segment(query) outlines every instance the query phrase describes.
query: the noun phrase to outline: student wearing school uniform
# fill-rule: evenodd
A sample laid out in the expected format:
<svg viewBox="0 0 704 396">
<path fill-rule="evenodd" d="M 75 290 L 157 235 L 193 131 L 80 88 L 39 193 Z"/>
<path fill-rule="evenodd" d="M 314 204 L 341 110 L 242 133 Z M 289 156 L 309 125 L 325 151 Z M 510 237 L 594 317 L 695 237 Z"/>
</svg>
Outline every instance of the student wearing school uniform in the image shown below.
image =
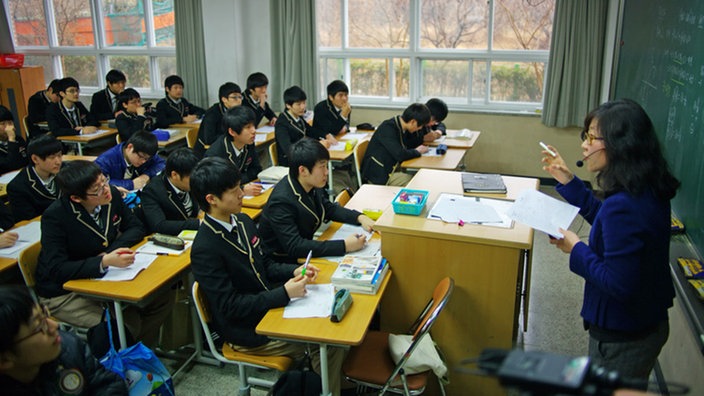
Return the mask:
<svg viewBox="0 0 704 396">
<path fill-rule="evenodd" d="M 275 143 L 277 147 L 277 157 L 279 166 L 289 166 L 288 153 L 292 144 L 307 136 L 310 137 L 312 133 L 312 127 L 302 118 L 306 111 L 306 94 L 299 86 L 292 86 L 284 91 L 283 98 L 285 105 L 285 111 L 281 112 L 275 124 Z"/>
<path fill-rule="evenodd" d="M 400 166 L 403 161 L 419 157 L 428 151 L 428 147 L 421 144 L 415 147 L 407 145 L 407 141 L 414 140 L 414 136 L 405 136 L 409 134 L 417 134 L 430 120 L 430 112 L 424 104 L 414 103 L 407 107 L 401 115 L 384 121 L 372 136 L 363 159 L 361 169 L 363 182 L 382 185 L 405 186 L 413 176 L 401 171 Z"/>
<path fill-rule="evenodd" d="M 29 129 L 27 138 L 28 141 L 37 136 L 46 132 L 39 127 L 37 123 L 47 121 L 46 116 L 46 109 L 50 104 L 59 102 L 60 98 L 59 94 L 60 80 L 58 79 L 53 79 L 46 90 L 42 90 L 38 91 L 30 97 L 28 101 L 27 122 L 27 126 Z"/>
<path fill-rule="evenodd" d="M 61 321 L 80 327 L 91 327 L 100 323 L 103 313 L 102 302 L 65 290 L 62 285 L 69 280 L 101 278 L 113 268 L 123 268 L 133 264 L 136 254 L 130 247 L 142 240 L 145 234 L 142 224 L 124 204 L 119 191 L 111 186 L 99 167 L 93 162 L 79 160 L 67 163 L 58 173 L 57 181 L 61 189 L 61 196 L 43 214 L 41 220 L 41 246 L 36 273 L 36 290 L 42 303 L 47 305 L 53 316 Z M 162 322 L 168 315 L 173 304 L 174 292 L 164 292 L 154 298 L 152 302 L 141 308 L 130 304 L 123 312 L 126 326 L 137 340 L 148 340 L 153 338 Z"/>
<path fill-rule="evenodd" d="M 28 144 L 27 152 L 32 162 L 20 171 L 7 186 L 7 195 L 14 217 L 15 222 L 32 219 L 42 214 L 58 197 L 60 192 L 55 177 L 61 168 L 63 155 L 62 150 L 62 144 L 52 134 L 46 134 L 35 138 Z"/>
<path fill-rule="evenodd" d="M 116 112 L 122 110 L 118 104 L 118 96 L 124 91 L 126 84 L 126 76 L 120 70 L 112 69 L 106 75 L 106 81 L 107 85 L 105 89 L 95 92 L 92 96 L 90 108 L 90 114 L 91 112 L 96 120 L 105 120 L 114 119 Z"/>
<path fill-rule="evenodd" d="M 86 343 L 73 334 L 61 330 L 49 311 L 38 303 L 36 298 L 26 286 L 12 285 L 0 285 L 0 333 L 4 337 L 0 342 L 0 387 L 5 395 L 42 395 L 47 396 L 70 395 L 101 395 L 124 396 L 129 395 L 125 381 L 117 374 L 109 370 L 97 361 Z"/>
<path fill-rule="evenodd" d="M 132 88 L 128 88 L 118 95 L 117 105 L 120 110 L 116 117 L 116 126 L 119 135 L 122 141 L 126 141 L 134 134 L 140 131 L 153 131 L 156 127 L 152 118 L 147 112 L 147 109 L 142 105 L 140 93 Z"/>
<path fill-rule="evenodd" d="M 194 150 L 199 157 L 202 157 L 207 149 L 206 146 L 213 144 L 217 138 L 225 134 L 221 124 L 224 113 L 228 110 L 242 104 L 243 97 L 240 86 L 232 82 L 228 82 L 220 86 L 219 91 L 219 95 L 220 101 L 211 106 L 204 114 L 198 133 L 198 137 L 194 147 Z"/>
<path fill-rule="evenodd" d="M 269 120 L 268 125 L 273 126 L 276 122 L 276 115 L 267 102 L 268 95 L 267 94 L 268 83 L 269 83 L 267 76 L 260 72 L 256 72 L 248 76 L 247 81 L 247 91 L 243 97 L 243 101 L 242 105 L 251 109 L 255 113 L 256 117 L 255 127 L 259 125 L 264 117 L 265 117 Z"/>
<path fill-rule="evenodd" d="M 317 277 L 319 270 L 315 265 L 308 265 L 305 275 L 301 275 L 303 265 L 278 263 L 262 251 L 262 240 L 252 219 L 241 213 L 243 193 L 238 170 L 228 161 L 216 157 L 203 159 L 196 167 L 191 176 L 191 188 L 200 206 L 206 213 L 194 241 L 191 251 L 191 268 L 207 299 L 213 321 L 213 327 L 233 349 L 245 353 L 266 356 L 287 356 L 297 359 L 303 358 L 306 348 L 304 344 L 274 340 L 256 333 L 255 328 L 270 308 L 285 307 L 293 297 L 304 297 L 306 284 Z M 330 374 L 330 387 L 334 395 L 340 395 L 341 368 L 345 353 L 343 348 L 329 347 L 328 352 L 328 366 Z M 319 354 L 311 353 L 311 358 L 315 370 L 319 372 L 320 361 Z"/>
<path fill-rule="evenodd" d="M 431 98 L 426 103 L 431 115 L 429 123 L 425 127 L 422 132 L 424 142 L 431 142 L 445 135 L 446 135 L 446 128 L 443 122 L 448 114 L 448 108 L 446 103 L 442 100 L 438 98 Z"/>
<path fill-rule="evenodd" d="M 307 253 L 312 250 L 313 257 L 330 256 L 340 256 L 363 248 L 367 239 L 362 235 L 351 235 L 343 240 L 318 241 L 313 239 L 313 235 L 323 222 L 336 221 L 349 224 L 360 225 L 368 232 L 372 231 L 374 222 L 367 216 L 357 211 L 348 209 L 329 201 L 328 194 L 325 188 L 327 184 L 329 151 L 313 138 L 305 138 L 292 145 L 289 155 L 289 174 L 275 186 L 261 216 L 259 227 L 260 234 L 264 241 L 265 252 L 273 256 L 277 261 L 294 262 L 299 258 L 306 257 Z"/>
<path fill-rule="evenodd" d="M 14 118 L 10 110 L 0 104 L 0 174 L 6 173 L 23 167 L 27 164 L 26 143 L 19 132 L 15 129 Z"/>
<path fill-rule="evenodd" d="M 349 103 L 349 88 L 342 80 L 336 80 L 327 85 L 327 98 L 317 104 L 314 109 L 313 128 L 316 134 L 315 137 L 322 138 L 334 137 L 349 131 L 351 111 L 351 107 Z"/>
<path fill-rule="evenodd" d="M 102 171 L 109 179 L 109 183 L 117 187 L 123 193 L 129 191 L 142 189 L 148 181 L 164 169 L 165 161 L 157 155 L 158 143 L 156 136 L 149 132 L 137 132 L 127 141 L 115 146 L 101 154 L 95 161 Z"/>
<path fill-rule="evenodd" d="M 152 179 L 143 190 L 141 194 L 141 200 L 148 232 L 177 235 L 184 230 L 197 230 L 200 223 L 198 218 L 199 206 L 189 189 L 190 174 L 200 159 L 191 149 L 185 147 L 174 151 L 168 156 L 164 172 Z"/>
<path fill-rule="evenodd" d="M 49 105 L 46 111 L 46 116 L 50 132 L 56 136 L 86 135 L 96 132 L 99 123 L 80 101 L 80 87 L 78 82 L 73 78 L 67 77 L 60 80 L 59 94 L 61 98 L 59 102 Z"/>
<path fill-rule="evenodd" d="M 221 122 L 226 133 L 222 138 L 217 139 L 205 153 L 205 157 L 220 157 L 229 161 L 240 171 L 245 195 L 251 196 L 261 194 L 262 190 L 261 184 L 250 182 L 256 179 L 258 174 L 263 170 L 259 161 L 254 142 L 256 135 L 254 112 L 245 106 L 239 106 L 226 111 Z"/>
<path fill-rule="evenodd" d="M 187 99 L 183 97 L 184 82 L 178 75 L 170 75 L 165 80 L 165 98 L 161 99 L 157 104 L 157 127 L 165 128 L 172 124 L 183 123 L 191 123 L 204 115 L 205 110 L 197 106 L 190 103 Z"/>
</svg>

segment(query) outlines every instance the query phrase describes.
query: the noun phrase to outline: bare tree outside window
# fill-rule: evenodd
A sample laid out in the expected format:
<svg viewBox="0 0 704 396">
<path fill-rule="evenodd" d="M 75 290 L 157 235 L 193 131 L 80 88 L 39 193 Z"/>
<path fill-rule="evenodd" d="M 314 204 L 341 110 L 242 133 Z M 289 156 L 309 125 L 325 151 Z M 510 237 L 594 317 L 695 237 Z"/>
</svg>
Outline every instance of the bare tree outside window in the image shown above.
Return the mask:
<svg viewBox="0 0 704 396">
<path fill-rule="evenodd" d="M 44 6 L 42 0 L 9 0 L 9 8 L 12 21 L 12 27 L 16 45 L 25 46 L 44 46 L 48 45 L 48 38 L 46 22 L 44 16 Z"/>
<path fill-rule="evenodd" d="M 487 49 L 488 43 L 488 19 L 489 7 L 486 0 L 422 0 L 421 5 L 421 14 L 420 29 L 421 47 L 428 48 L 451 48 L 474 49 Z"/>
<path fill-rule="evenodd" d="M 88 0 L 54 0 L 53 4 L 58 42 L 60 46 L 91 46 L 95 45 L 92 17 L 90 5 Z"/>
<path fill-rule="evenodd" d="M 409 48 L 409 28 L 410 0 L 348 0 L 349 16 L 349 46 L 363 48 Z"/>
</svg>

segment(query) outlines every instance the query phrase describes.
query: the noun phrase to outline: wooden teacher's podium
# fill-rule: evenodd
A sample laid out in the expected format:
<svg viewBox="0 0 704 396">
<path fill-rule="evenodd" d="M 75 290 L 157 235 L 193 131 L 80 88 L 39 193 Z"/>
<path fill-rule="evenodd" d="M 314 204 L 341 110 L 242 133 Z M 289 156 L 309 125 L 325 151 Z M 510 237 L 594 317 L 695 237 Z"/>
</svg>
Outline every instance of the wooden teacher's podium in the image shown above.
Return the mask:
<svg viewBox="0 0 704 396">
<path fill-rule="evenodd" d="M 432 330 L 432 336 L 445 354 L 450 372 L 450 384 L 446 387 L 447 395 L 506 395 L 495 378 L 481 377 L 455 371 L 463 359 L 477 357 L 484 348 L 511 349 L 518 330 L 521 296 L 525 294 L 524 317 L 527 313 L 527 293 L 529 289 L 530 257 L 533 241 L 533 230 L 528 226 L 514 222 L 512 228 L 500 228 L 483 225 L 447 223 L 427 219 L 428 211 L 442 192 L 462 194 L 461 172 L 421 169 L 406 187 L 431 191 L 428 202 L 420 216 L 396 215 L 389 207 L 376 222 L 375 229 L 382 233 L 382 255 L 387 258 L 394 272 L 381 303 L 382 330 L 398 333 L 406 332 L 426 303 L 428 295 L 440 279 L 448 275 L 455 279 L 455 290 L 448 304 Z M 530 178 L 504 177 L 508 194 L 493 197 L 513 199 L 524 189 L 537 189 L 540 181 Z M 430 388 L 428 394 L 435 394 Z"/>
<path fill-rule="evenodd" d="M 22 120 L 27 114 L 27 106 L 29 98 L 38 91 L 46 89 L 44 81 L 43 67 L 37 66 L 35 67 L 25 67 L 17 69 L 0 69 L 0 103 L 11 111 L 15 119 L 16 131 L 22 131 L 22 135 L 26 140 L 27 132 L 24 128 Z"/>
</svg>

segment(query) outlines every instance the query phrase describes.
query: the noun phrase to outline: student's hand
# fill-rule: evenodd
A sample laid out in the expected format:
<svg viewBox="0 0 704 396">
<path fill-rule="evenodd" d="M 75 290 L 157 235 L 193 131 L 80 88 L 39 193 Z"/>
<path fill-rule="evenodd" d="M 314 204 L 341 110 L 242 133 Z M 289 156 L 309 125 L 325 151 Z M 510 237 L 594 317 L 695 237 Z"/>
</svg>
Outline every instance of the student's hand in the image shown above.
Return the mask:
<svg viewBox="0 0 704 396">
<path fill-rule="evenodd" d="M 338 132 L 337 134 L 339 135 L 343 135 L 348 132 L 348 129 L 347 125 L 344 125 Z"/>
<path fill-rule="evenodd" d="M 247 196 L 257 196 L 261 194 L 262 192 L 262 185 L 258 183 L 248 183 L 243 186 L 244 195 Z"/>
<path fill-rule="evenodd" d="M 11 142 L 15 142 L 16 140 L 16 132 L 14 124 L 10 123 L 5 127 L 4 132 L 5 133 L 7 137 L 7 141 Z"/>
<path fill-rule="evenodd" d="M 560 154 L 553 146 L 549 145 L 548 146 L 556 155 L 554 158 L 551 154 L 544 150 L 542 152 L 543 156 L 541 160 L 543 164 L 543 170 L 547 171 L 553 178 L 563 185 L 569 183 L 574 177 L 574 175 L 567 166 Z"/>
<path fill-rule="evenodd" d="M 266 107 L 266 103 L 268 98 L 268 95 L 265 93 L 259 95 L 259 106 L 263 109 L 267 108 Z"/>
<path fill-rule="evenodd" d="M 19 235 L 15 232 L 8 231 L 1 234 L 0 235 L 0 248 L 4 248 L 14 246 L 18 239 Z"/>
<path fill-rule="evenodd" d="M 124 198 L 129 192 L 126 188 L 119 186 L 115 186 L 116 188 L 119 192 L 122 198 L 124 199 Z"/>
<path fill-rule="evenodd" d="M 305 287 L 308 282 L 308 277 L 301 276 L 300 274 L 290 279 L 284 284 L 284 287 L 289 297 L 289 298 L 304 297 L 306 293 L 306 289 Z"/>
<path fill-rule="evenodd" d="M 133 189 L 136 190 L 141 190 L 147 184 L 150 179 L 149 175 L 143 174 L 145 175 L 141 175 L 134 179 L 132 179 L 133 183 Z"/>
<path fill-rule="evenodd" d="M 575 245 L 580 242 L 579 237 L 574 232 L 560 228 L 559 231 L 565 236 L 560 239 L 550 237 L 549 243 L 554 245 L 562 251 L 569 254 L 572 250 Z"/>
<path fill-rule="evenodd" d="M 441 131 L 434 131 L 432 130 L 424 136 L 424 142 L 431 142 L 441 137 L 442 135 Z"/>
<path fill-rule="evenodd" d="M 320 141 L 319 139 L 320 144 L 321 144 L 327 149 L 329 149 L 331 145 L 329 141 L 325 139 L 321 139 Z"/>
<path fill-rule="evenodd" d="M 197 115 L 193 114 L 185 116 L 182 119 L 184 124 L 185 123 L 190 123 L 195 121 L 196 119 L 197 121 Z"/>
<path fill-rule="evenodd" d="M 85 134 L 84 135 L 88 134 L 92 134 L 96 132 L 97 132 L 97 127 L 93 126 L 83 126 L 81 130 L 81 134 Z"/>
<path fill-rule="evenodd" d="M 345 243 L 345 252 L 352 252 L 360 250 L 364 247 L 366 241 L 366 237 L 361 234 L 353 234 L 346 237 L 344 241 Z"/>
<path fill-rule="evenodd" d="M 344 118 L 348 118 L 350 113 L 351 113 L 351 107 L 349 102 L 346 102 L 341 109 L 340 113 Z"/>
<path fill-rule="evenodd" d="M 317 277 L 319 272 L 320 271 L 318 267 L 314 265 L 309 263 L 306 269 L 305 276 L 306 277 L 307 277 L 309 282 L 313 281 L 318 278 Z M 297 277 L 301 275 L 304 265 L 300 266 L 294 270 L 294 277 Z"/>
<path fill-rule="evenodd" d="M 327 140 L 331 147 L 332 146 L 336 145 L 338 142 L 336 138 L 331 134 L 327 134 L 325 138 L 326 142 Z"/>
<path fill-rule="evenodd" d="M 135 259 L 136 252 L 135 252 L 128 248 L 119 248 L 102 256 L 101 267 L 105 269 L 110 266 L 120 268 L 124 268 L 134 263 Z"/>
<path fill-rule="evenodd" d="M 268 124 L 270 126 L 275 126 L 277 119 L 277 117 L 275 117 L 271 119 Z"/>
<path fill-rule="evenodd" d="M 419 145 L 421 146 L 416 147 L 416 149 L 421 155 L 427 153 L 429 150 L 428 146 L 423 145 Z"/>
<path fill-rule="evenodd" d="M 142 115 L 143 116 L 145 114 L 146 110 L 144 107 L 140 105 L 136 110 L 138 115 Z"/>
<path fill-rule="evenodd" d="M 365 231 L 369 232 L 373 232 L 373 227 L 375 223 L 372 219 L 367 216 L 368 215 L 360 214 L 357 219 Z"/>
</svg>

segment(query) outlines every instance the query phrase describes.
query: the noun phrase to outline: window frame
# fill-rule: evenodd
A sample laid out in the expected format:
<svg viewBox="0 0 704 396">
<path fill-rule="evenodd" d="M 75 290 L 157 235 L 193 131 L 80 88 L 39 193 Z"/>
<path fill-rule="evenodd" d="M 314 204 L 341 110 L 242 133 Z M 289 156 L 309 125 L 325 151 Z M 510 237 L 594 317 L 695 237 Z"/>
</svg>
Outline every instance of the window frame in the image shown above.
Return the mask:
<svg viewBox="0 0 704 396">
<path fill-rule="evenodd" d="M 327 64 L 328 60 L 343 60 L 344 76 L 330 76 L 327 68 L 321 66 L 321 80 L 328 82 L 339 78 L 349 84 L 351 75 L 350 60 L 355 58 L 392 59 L 404 58 L 409 60 L 410 68 L 408 100 L 392 97 L 394 73 L 389 76 L 390 81 L 388 96 L 382 97 L 361 96 L 350 93 L 350 102 L 361 107 L 382 108 L 404 108 L 414 102 L 424 102 L 433 96 L 423 94 L 422 65 L 423 60 L 441 61 L 446 60 L 464 60 L 470 68 L 468 76 L 470 84 L 467 88 L 467 96 L 458 100 L 458 97 L 441 97 L 452 110 L 511 113 L 541 113 L 544 103 L 495 101 L 490 99 L 491 91 L 491 62 L 543 63 L 543 75 L 547 75 L 550 50 L 501 50 L 493 49 L 494 16 L 494 0 L 489 0 L 488 32 L 487 50 L 425 48 L 421 48 L 419 29 L 421 21 L 421 0 L 410 0 L 409 41 L 409 48 L 350 48 L 348 29 L 348 0 L 336 0 L 341 2 L 341 48 L 324 47 L 317 43 L 319 65 Z M 474 61 L 486 62 L 487 81 L 482 100 L 472 99 L 472 65 Z M 321 84 L 319 95 L 321 99 L 326 98 L 326 84 Z M 543 79 L 542 96 L 544 101 L 546 79 Z"/>
<path fill-rule="evenodd" d="M 157 59 L 167 57 L 176 57 L 176 47 L 156 46 L 156 32 L 154 28 L 154 13 L 152 0 L 141 0 L 144 7 L 144 19 L 146 35 L 146 43 L 145 47 L 117 46 L 107 46 L 105 42 L 106 35 L 103 14 L 102 0 L 89 0 L 95 45 L 82 47 L 72 46 L 59 46 L 58 41 L 58 34 L 56 30 L 55 16 L 52 0 L 42 0 L 47 29 L 47 46 L 20 46 L 15 44 L 14 29 L 10 9 L 9 0 L 2 0 L 6 10 L 6 16 L 10 29 L 11 39 L 16 52 L 31 56 L 50 56 L 51 74 L 55 79 L 65 77 L 61 60 L 61 56 L 95 56 L 97 65 L 98 86 L 88 85 L 81 82 L 81 96 L 90 96 L 95 92 L 105 88 L 105 76 L 110 69 L 109 56 L 147 56 L 149 62 L 150 88 L 134 87 L 142 96 L 151 97 L 163 97 L 163 79 L 167 76 L 161 76 Z"/>
</svg>

